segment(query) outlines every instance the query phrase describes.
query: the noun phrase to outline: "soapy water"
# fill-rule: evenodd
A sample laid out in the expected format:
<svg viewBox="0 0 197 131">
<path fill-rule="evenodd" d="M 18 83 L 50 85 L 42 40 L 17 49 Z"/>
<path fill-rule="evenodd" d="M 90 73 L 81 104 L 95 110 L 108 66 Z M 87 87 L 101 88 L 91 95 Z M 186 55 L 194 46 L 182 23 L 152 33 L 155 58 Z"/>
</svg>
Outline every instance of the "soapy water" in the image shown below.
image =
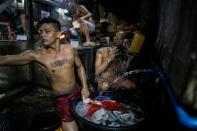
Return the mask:
<svg viewBox="0 0 197 131">
<path fill-rule="evenodd" d="M 83 101 L 79 101 L 76 105 L 75 108 L 75 112 L 82 118 L 96 124 L 109 127 L 125 127 L 135 125 L 140 123 L 144 121 L 145 119 L 145 114 L 144 112 L 137 104 L 133 103 L 126 104 L 120 103 L 115 101 L 118 106 L 115 106 L 114 110 L 111 108 L 99 107 L 91 106 L 91 104 L 86 102 L 85 104 Z M 111 86 L 120 80 L 130 75 L 146 72 L 152 72 L 152 70 L 144 70 L 138 69 L 140 70 L 132 70 L 124 73 L 118 77 L 112 82 L 110 86 Z M 111 97 L 106 96 L 103 94 L 107 91 L 100 91 L 98 95 L 95 99 L 94 102 L 97 103 L 104 101 L 108 101 L 108 102 L 112 101 L 111 98 Z M 127 108 L 125 109 L 118 109 L 119 107 L 121 108 L 121 106 L 119 104 L 123 105 Z M 93 110 L 93 113 L 91 112 L 89 112 Z"/>
<path fill-rule="evenodd" d="M 143 122 L 145 118 L 144 113 L 140 107 L 133 103 L 131 103 L 128 105 L 123 104 L 116 101 L 109 100 L 106 100 L 102 101 L 96 101 L 96 103 L 97 105 L 92 106 L 92 104 L 88 103 L 84 103 L 83 101 L 79 101 L 75 107 L 75 112 L 82 118 L 96 124 L 109 127 L 124 127 L 139 124 L 137 123 Z M 103 104 L 100 104 L 100 105 L 104 104 L 106 106 L 101 106 L 99 107 L 99 102 Z M 107 102 L 107 106 L 106 104 L 105 102 Z"/>
</svg>

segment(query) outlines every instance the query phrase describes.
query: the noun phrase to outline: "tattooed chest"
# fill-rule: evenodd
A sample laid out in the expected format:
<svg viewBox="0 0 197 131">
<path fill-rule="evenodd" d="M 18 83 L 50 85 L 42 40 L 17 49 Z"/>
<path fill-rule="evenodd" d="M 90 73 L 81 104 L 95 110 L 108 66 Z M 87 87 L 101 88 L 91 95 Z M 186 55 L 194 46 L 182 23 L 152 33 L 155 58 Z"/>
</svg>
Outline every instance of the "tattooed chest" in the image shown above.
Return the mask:
<svg viewBox="0 0 197 131">
<path fill-rule="evenodd" d="M 71 59 L 60 59 L 62 60 L 58 60 L 52 61 L 49 63 L 52 68 L 55 68 L 60 67 L 64 65 L 72 65 L 73 64 L 73 60 Z"/>
</svg>

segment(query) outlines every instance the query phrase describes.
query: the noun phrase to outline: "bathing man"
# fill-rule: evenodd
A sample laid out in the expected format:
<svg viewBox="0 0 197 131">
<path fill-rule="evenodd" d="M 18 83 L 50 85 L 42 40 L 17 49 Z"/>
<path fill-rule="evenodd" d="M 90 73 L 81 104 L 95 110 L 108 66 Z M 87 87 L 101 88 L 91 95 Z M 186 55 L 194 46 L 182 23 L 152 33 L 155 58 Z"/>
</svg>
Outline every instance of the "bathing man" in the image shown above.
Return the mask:
<svg viewBox="0 0 197 131">
<path fill-rule="evenodd" d="M 111 45 L 107 47 L 103 47 L 97 50 L 95 64 L 95 69 L 96 79 L 98 84 L 98 88 L 101 90 L 108 90 L 109 88 L 116 89 L 121 89 L 126 90 L 131 89 L 136 87 L 136 86 L 135 82 L 127 78 L 124 78 L 120 79 L 121 75 L 126 72 L 132 59 L 132 56 L 129 55 L 126 48 L 122 45 L 124 40 L 122 37 L 119 37 L 115 36 L 114 44 Z M 117 33 L 118 35 L 120 34 L 118 33 Z"/>
<path fill-rule="evenodd" d="M 27 64 L 33 61 L 39 64 L 46 74 L 50 81 L 51 87 L 54 92 L 57 96 L 61 96 L 62 97 L 57 97 L 56 101 L 58 108 L 59 115 L 62 119 L 62 127 L 63 131 L 77 131 L 78 129 L 77 125 L 71 114 L 70 110 L 69 105 L 76 96 L 82 94 L 82 96 L 88 98 L 89 94 L 84 68 L 81 62 L 77 52 L 74 47 L 69 44 L 60 44 L 60 38 L 61 34 L 60 29 L 60 23 L 52 18 L 45 18 L 38 22 L 37 26 L 41 41 L 44 45 L 46 46 L 35 50 L 29 50 L 17 55 L 12 55 L 0 56 L 0 65 L 20 65 Z M 77 87 L 74 70 L 74 65 L 76 65 L 79 77 L 81 81 L 82 88 Z"/>
</svg>

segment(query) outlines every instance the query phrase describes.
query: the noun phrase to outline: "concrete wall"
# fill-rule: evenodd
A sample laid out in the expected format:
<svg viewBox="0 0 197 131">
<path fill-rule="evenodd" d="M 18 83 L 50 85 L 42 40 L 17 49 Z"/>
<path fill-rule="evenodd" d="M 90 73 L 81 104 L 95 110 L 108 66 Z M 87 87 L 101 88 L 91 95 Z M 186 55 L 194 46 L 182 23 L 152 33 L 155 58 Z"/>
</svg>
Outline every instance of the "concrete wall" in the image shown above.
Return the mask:
<svg viewBox="0 0 197 131">
<path fill-rule="evenodd" d="M 188 82 L 193 73 L 192 72 L 196 70 L 194 67 L 196 59 L 196 54 L 197 50 L 196 45 L 197 39 L 196 35 L 197 31 L 197 10 L 196 12 L 197 6 L 197 1 L 191 0 L 159 0 L 158 20 L 159 24 L 158 29 L 157 41 L 155 46 L 157 50 L 157 53 L 170 81 L 175 93 L 182 99 L 183 95 L 181 94 L 184 93 Z"/>
<path fill-rule="evenodd" d="M 0 66 L 0 93 L 9 89 L 23 84 L 31 80 L 30 69 L 29 65 L 26 65 L 22 66 Z M 0 41 L 0 54 L 2 55 L 15 54 L 19 54 L 19 53 L 24 51 L 27 50 L 27 44 L 25 42 L 19 41 Z"/>
</svg>

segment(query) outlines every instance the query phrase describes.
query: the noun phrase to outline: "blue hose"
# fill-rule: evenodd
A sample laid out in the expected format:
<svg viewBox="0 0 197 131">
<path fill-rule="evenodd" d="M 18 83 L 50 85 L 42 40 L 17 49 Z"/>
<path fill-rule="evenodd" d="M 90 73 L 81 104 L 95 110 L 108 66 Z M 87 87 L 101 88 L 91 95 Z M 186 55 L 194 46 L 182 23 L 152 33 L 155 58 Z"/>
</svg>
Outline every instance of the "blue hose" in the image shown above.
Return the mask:
<svg viewBox="0 0 197 131">
<path fill-rule="evenodd" d="M 176 114 L 180 123 L 186 127 L 192 129 L 197 129 L 197 117 L 194 117 L 189 114 L 179 105 L 178 105 L 174 96 L 168 83 L 167 82 L 167 81 L 164 75 L 160 69 L 158 71 L 160 78 L 162 81 L 164 85 L 167 90 L 167 92 L 169 96 L 172 103 L 172 105 L 176 112 Z"/>
<path fill-rule="evenodd" d="M 187 128 L 194 129 L 196 130 L 197 128 L 197 117 L 194 117 L 187 113 L 181 106 L 177 104 L 175 97 L 172 92 L 171 89 L 171 88 L 168 83 L 164 74 L 160 68 L 158 67 L 153 67 L 155 68 L 146 69 L 142 69 L 134 70 L 127 72 L 126 71 L 126 75 L 129 75 L 137 73 L 154 73 L 158 74 L 164 85 L 164 86 L 166 89 L 172 103 L 172 105 L 176 112 L 176 114 L 178 118 L 179 122 Z"/>
</svg>

